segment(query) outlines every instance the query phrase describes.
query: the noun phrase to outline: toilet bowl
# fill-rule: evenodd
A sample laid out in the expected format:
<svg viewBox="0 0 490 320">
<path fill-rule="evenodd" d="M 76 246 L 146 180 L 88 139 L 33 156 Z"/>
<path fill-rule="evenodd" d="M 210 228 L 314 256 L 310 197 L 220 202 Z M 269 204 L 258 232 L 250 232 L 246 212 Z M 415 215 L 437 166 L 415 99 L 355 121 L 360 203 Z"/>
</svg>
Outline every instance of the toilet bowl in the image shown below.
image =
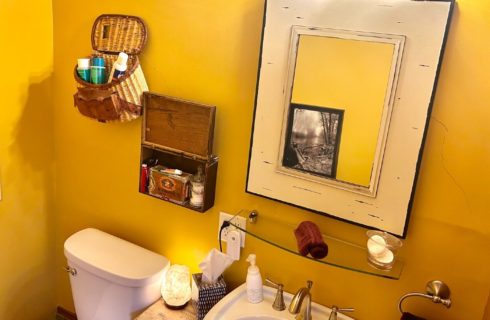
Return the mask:
<svg viewBox="0 0 490 320">
<path fill-rule="evenodd" d="M 163 276 L 169 266 L 169 262 L 165 257 L 114 236 L 93 228 L 88 228 L 75 233 L 66 240 L 64 246 L 64 252 L 68 262 L 67 270 L 70 275 L 70 281 L 75 308 L 78 320 L 132 320 L 134 316 L 160 298 L 160 288 Z"/>
</svg>

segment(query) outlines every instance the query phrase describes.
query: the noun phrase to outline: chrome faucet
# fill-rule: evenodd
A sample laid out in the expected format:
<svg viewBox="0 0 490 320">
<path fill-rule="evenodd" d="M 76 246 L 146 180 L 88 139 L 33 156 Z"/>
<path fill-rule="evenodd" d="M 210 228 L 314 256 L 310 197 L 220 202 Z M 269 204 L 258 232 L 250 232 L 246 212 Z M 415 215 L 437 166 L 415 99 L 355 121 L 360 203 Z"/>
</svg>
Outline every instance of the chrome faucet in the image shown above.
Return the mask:
<svg viewBox="0 0 490 320">
<path fill-rule="evenodd" d="M 292 299 L 288 309 L 291 314 L 296 314 L 295 319 L 300 320 L 312 320 L 311 311 L 311 294 L 310 290 L 312 286 L 313 282 L 309 280 L 307 282 L 307 287 L 303 287 L 299 289 Z"/>
</svg>

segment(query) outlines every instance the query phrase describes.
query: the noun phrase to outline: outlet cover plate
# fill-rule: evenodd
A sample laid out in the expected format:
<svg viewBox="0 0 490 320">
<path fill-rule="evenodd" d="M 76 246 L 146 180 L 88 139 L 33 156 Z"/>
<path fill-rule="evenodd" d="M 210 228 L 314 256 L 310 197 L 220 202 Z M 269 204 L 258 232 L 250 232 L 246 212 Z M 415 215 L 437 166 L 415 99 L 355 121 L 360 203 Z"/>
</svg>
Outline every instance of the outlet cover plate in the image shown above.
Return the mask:
<svg viewBox="0 0 490 320">
<path fill-rule="evenodd" d="M 218 241 L 219 239 L 219 232 L 224 221 L 230 221 L 235 225 L 240 227 L 241 229 L 246 230 L 246 220 L 244 217 L 236 216 L 224 212 L 220 212 L 219 218 L 218 231 Z M 236 228 L 240 233 L 240 245 L 243 249 L 245 245 L 245 237 L 246 233 L 240 229 Z M 230 226 L 222 230 L 221 241 L 226 242 L 227 236 L 227 232 L 229 228 L 235 228 L 234 226 Z"/>
</svg>

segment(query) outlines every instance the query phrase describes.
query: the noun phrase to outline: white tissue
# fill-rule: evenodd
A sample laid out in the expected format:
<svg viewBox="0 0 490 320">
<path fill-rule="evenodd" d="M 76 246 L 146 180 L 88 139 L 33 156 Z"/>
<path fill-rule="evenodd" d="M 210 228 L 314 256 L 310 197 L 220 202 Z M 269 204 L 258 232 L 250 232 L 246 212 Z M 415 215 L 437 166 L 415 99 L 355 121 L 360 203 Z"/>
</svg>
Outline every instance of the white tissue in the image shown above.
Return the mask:
<svg viewBox="0 0 490 320">
<path fill-rule="evenodd" d="M 204 260 L 198 265 L 203 274 L 202 277 L 202 281 L 209 283 L 213 283 L 217 281 L 218 277 L 232 264 L 234 260 L 229 256 L 221 252 L 216 249 L 212 249 L 208 254 Z"/>
</svg>

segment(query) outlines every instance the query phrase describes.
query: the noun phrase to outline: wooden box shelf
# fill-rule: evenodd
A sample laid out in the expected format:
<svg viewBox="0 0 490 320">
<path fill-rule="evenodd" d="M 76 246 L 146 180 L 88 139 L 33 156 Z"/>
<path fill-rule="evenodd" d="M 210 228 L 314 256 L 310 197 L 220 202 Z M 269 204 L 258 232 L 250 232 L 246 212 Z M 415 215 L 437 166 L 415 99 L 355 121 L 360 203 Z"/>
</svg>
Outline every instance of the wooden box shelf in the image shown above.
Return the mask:
<svg viewBox="0 0 490 320">
<path fill-rule="evenodd" d="M 213 206 L 214 202 L 218 162 L 218 157 L 212 154 L 215 112 L 215 107 L 196 103 L 153 93 L 146 92 L 143 97 L 144 111 L 142 129 L 141 156 L 140 167 L 144 163 L 157 163 L 168 168 L 177 169 L 192 175 L 196 175 L 200 166 L 203 171 L 204 183 L 203 204 L 200 208 L 191 206 L 188 200 L 177 204 L 200 212 L 204 212 Z M 143 193 L 167 201 L 171 199 L 150 194 L 147 187 Z"/>
</svg>

